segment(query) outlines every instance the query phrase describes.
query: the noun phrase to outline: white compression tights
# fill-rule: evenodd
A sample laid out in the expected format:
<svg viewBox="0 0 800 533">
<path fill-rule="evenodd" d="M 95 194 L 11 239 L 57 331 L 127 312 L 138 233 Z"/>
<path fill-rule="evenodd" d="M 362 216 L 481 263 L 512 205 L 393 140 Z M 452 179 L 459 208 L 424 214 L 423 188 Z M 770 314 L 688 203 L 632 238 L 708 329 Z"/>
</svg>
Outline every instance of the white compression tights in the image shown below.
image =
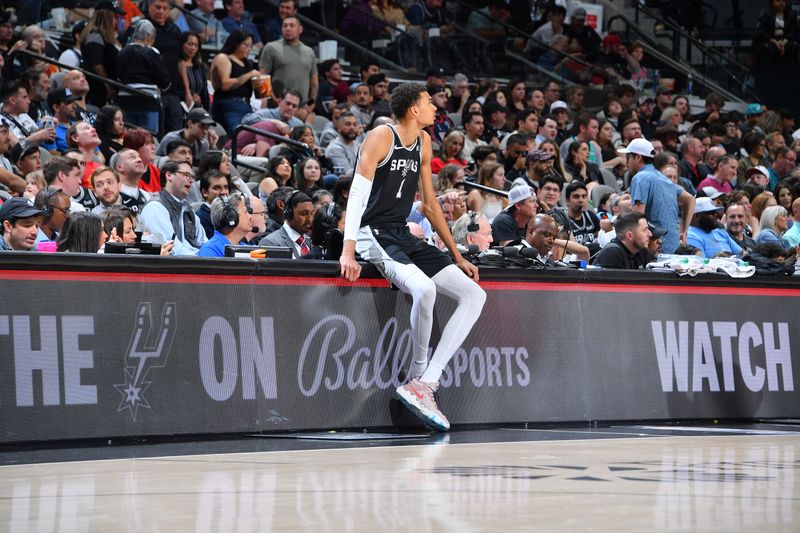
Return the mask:
<svg viewBox="0 0 800 533">
<path fill-rule="evenodd" d="M 420 378 L 426 382 L 438 382 L 443 370 L 458 348 L 463 342 L 480 315 L 486 296 L 484 291 L 455 265 L 450 265 L 440 271 L 432 278 L 428 278 L 423 272 L 413 265 L 395 265 L 395 273 L 400 275 L 395 277 L 394 283 L 404 292 L 412 296 L 412 306 L 410 319 L 413 345 L 413 361 L 411 371 L 411 378 Z M 457 301 L 457 307 L 444 327 L 439 343 L 428 363 L 428 349 L 433 321 L 433 311 L 437 291 Z"/>
</svg>

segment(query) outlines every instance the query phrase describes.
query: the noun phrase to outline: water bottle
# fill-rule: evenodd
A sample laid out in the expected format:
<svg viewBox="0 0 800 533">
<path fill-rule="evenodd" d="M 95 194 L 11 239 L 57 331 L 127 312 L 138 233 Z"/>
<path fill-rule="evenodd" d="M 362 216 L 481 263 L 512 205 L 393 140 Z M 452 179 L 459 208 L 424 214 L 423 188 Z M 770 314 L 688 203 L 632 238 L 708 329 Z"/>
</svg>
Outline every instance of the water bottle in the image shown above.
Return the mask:
<svg viewBox="0 0 800 533">
<path fill-rule="evenodd" d="M 693 76 L 691 72 L 689 72 L 687 76 L 686 85 L 686 91 L 687 95 L 692 95 L 693 93 Z"/>
</svg>

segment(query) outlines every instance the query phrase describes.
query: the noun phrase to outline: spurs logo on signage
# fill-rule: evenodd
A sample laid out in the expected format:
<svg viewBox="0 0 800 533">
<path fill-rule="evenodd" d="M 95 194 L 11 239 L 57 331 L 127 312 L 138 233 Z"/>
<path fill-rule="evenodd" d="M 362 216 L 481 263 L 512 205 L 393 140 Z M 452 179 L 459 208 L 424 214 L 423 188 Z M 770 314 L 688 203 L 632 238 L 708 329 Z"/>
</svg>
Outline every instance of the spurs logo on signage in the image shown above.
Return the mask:
<svg viewBox="0 0 800 533">
<path fill-rule="evenodd" d="M 152 382 L 146 380 L 151 369 L 165 367 L 177 326 L 175 312 L 176 305 L 172 303 L 165 304 L 157 329 L 153 327 L 150 301 L 139 304 L 136 314 L 136 324 L 125 357 L 124 383 L 113 385 L 122 396 L 117 412 L 128 411 L 135 422 L 139 407 L 150 409 L 150 405 L 144 395 Z"/>
<path fill-rule="evenodd" d="M 743 323 L 716 321 L 711 322 L 703 321 L 652 321 L 651 326 L 663 392 L 735 391 L 737 382 L 742 383 L 751 392 L 769 391 L 794 391 L 789 326 L 786 322 Z"/>
<path fill-rule="evenodd" d="M 333 315 L 323 319 L 312 328 L 304 341 L 298 361 L 298 385 L 303 395 L 314 396 L 324 384 L 325 389 L 332 391 L 345 387 L 351 390 L 373 388 L 386 389 L 400 384 L 400 375 L 409 368 L 411 361 L 411 329 L 399 330 L 397 318 L 388 320 L 379 334 L 375 347 L 356 347 L 356 327 L 349 317 L 342 315 Z M 470 381 L 474 387 L 491 386 L 525 386 L 530 383 L 531 372 L 528 366 L 529 355 L 525 347 L 489 347 L 460 348 L 453 358 L 452 369 L 447 368 L 441 382 L 444 387 L 460 387 L 463 381 Z"/>
</svg>

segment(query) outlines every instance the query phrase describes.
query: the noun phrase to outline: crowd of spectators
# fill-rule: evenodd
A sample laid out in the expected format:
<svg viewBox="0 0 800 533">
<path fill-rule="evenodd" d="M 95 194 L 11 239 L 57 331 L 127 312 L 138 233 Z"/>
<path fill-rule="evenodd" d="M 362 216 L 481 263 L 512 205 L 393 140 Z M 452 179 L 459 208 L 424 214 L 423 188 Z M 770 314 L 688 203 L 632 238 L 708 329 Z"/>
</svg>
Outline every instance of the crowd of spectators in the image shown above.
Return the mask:
<svg viewBox="0 0 800 533">
<path fill-rule="evenodd" d="M 363 137 L 372 129 L 393 122 L 388 104 L 394 82 L 373 62 L 363 64 L 357 79 L 346 80 L 339 59 L 318 62 L 314 50 L 305 43 L 296 0 L 281 0 L 277 16 L 257 25 L 239 0 L 224 0 L 226 16 L 219 19 L 210 1 L 198 0 L 189 14 L 175 8 L 169 0 L 97 0 L 92 11 L 69 13 L 76 21 L 59 48 L 39 25 L 15 26 L 13 12 L 0 13 L 0 45 L 3 79 L 0 89 L 0 179 L 6 200 L 0 211 L 0 249 L 98 253 L 107 242 L 154 242 L 164 255 L 222 256 L 225 243 L 289 247 L 296 258 L 335 258 L 333 237 L 343 224 L 349 187 Z M 800 145 L 792 113 L 753 102 L 744 113 L 728 110 L 721 95 L 707 94 L 703 111 L 692 114 L 687 97 L 650 79 L 640 45 L 588 28 L 584 9 L 575 10 L 566 23 L 566 10 L 554 4 L 544 11 L 527 42 L 507 42 L 577 85 L 551 81 L 539 86 L 523 79 L 476 79 L 432 65 L 424 82 L 438 112 L 429 132 L 435 152 L 431 165 L 440 202 L 457 242 L 476 258 L 493 246 L 535 249 L 529 256 L 550 266 L 584 260 L 608 268 L 641 268 L 661 253 L 749 257 L 756 261 L 792 262 L 800 239 Z M 406 5 L 377 0 L 350 6 L 404 27 L 438 28 L 443 36 L 453 31 L 441 0 L 419 0 Z M 503 40 L 510 11 L 505 2 L 494 1 L 469 17 L 468 28 L 488 38 Z M 777 59 L 793 53 L 794 25 L 783 21 L 786 43 L 776 34 L 764 44 Z M 408 220 L 413 233 L 434 243 L 440 242 L 416 203 Z M 37 59 L 25 49 L 125 84 L 122 88 Z M 585 107 L 586 88 L 579 83 L 606 84 L 602 107 Z M 387 32 L 386 26 L 359 25 L 354 11 L 349 23 L 360 32 Z M 550 47 L 567 51 L 580 61 L 565 60 Z M 269 134 L 236 130 L 241 123 Z M 216 53 L 210 62 L 203 57 L 211 49 Z M 232 157 L 249 165 L 232 165 Z"/>
</svg>

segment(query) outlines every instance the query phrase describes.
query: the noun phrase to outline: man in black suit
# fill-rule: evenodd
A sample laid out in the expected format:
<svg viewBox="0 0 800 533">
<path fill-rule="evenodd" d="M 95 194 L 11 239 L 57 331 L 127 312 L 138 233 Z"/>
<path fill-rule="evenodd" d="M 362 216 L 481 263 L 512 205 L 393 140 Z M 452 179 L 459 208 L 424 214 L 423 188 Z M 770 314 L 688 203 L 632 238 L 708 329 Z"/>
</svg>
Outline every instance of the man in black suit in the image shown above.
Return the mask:
<svg viewBox="0 0 800 533">
<path fill-rule="evenodd" d="M 309 236 L 314 213 L 312 198 L 300 191 L 293 191 L 286 200 L 283 214 L 284 222 L 281 228 L 271 233 L 259 242 L 259 246 L 273 246 L 288 247 L 293 250 L 296 258 L 303 257 L 310 252 L 312 244 Z"/>
</svg>

